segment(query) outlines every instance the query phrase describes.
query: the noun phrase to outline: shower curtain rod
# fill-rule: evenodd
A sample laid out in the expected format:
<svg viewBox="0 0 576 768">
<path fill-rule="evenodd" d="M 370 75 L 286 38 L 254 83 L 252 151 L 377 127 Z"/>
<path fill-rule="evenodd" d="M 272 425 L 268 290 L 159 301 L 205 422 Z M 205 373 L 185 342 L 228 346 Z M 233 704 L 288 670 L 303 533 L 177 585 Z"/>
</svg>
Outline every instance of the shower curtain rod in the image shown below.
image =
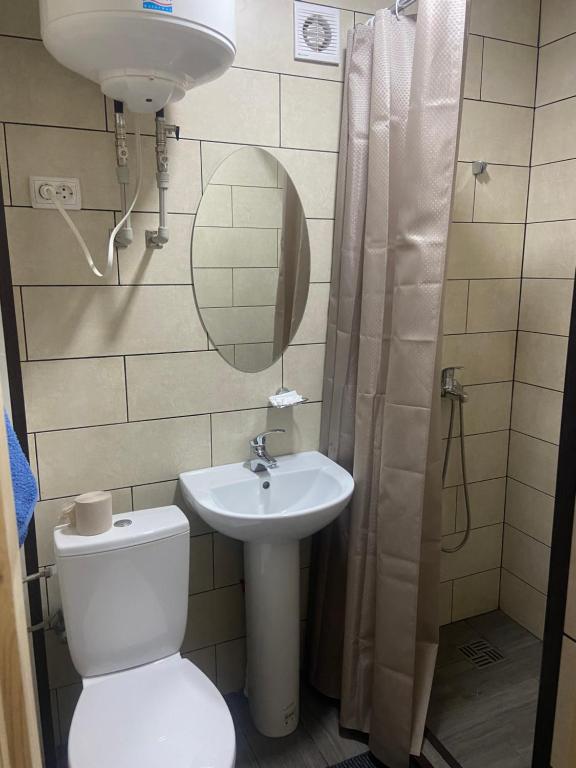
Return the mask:
<svg viewBox="0 0 576 768">
<path fill-rule="evenodd" d="M 397 10 L 399 12 L 405 9 L 414 4 L 418 0 L 399 0 L 398 4 L 396 2 L 387 8 L 390 12 L 394 12 Z"/>
<path fill-rule="evenodd" d="M 394 3 L 386 9 L 392 13 L 400 12 L 406 9 L 417 2 L 417 0 L 398 0 L 398 3 Z M 370 26 L 374 25 L 375 16 L 371 16 L 365 23 Z"/>
</svg>

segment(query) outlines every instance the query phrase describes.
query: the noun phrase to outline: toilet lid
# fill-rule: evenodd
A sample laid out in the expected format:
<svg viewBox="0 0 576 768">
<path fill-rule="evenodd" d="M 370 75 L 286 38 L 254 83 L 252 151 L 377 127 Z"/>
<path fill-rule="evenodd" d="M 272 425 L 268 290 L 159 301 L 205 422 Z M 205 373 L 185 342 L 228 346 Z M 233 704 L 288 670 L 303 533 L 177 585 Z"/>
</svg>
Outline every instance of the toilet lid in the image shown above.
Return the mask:
<svg viewBox="0 0 576 768">
<path fill-rule="evenodd" d="M 235 733 L 230 713 L 223 698 L 211 681 L 195 665 L 177 655 L 127 671 L 84 680 L 84 687 L 74 714 L 70 732 L 68 754 L 70 768 L 232 768 L 235 760 Z"/>
</svg>

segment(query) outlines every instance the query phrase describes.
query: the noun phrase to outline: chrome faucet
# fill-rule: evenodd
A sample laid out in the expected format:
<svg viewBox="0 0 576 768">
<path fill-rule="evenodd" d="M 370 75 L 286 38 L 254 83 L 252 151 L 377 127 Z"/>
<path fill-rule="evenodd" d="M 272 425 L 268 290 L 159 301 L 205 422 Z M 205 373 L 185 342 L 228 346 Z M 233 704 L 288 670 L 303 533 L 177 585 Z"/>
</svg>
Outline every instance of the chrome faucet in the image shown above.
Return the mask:
<svg viewBox="0 0 576 768">
<path fill-rule="evenodd" d="M 248 466 L 251 471 L 256 473 L 265 471 L 276 468 L 278 465 L 276 459 L 269 454 L 266 449 L 266 439 L 268 435 L 276 433 L 285 433 L 286 429 L 278 428 L 261 433 L 249 441 L 251 451 L 251 455 L 254 454 L 256 458 L 251 458 L 248 462 Z"/>
<path fill-rule="evenodd" d="M 464 390 L 463 386 L 456 377 L 456 371 L 462 370 L 462 366 L 456 367 L 447 367 L 442 370 L 441 389 L 441 396 L 451 398 L 465 402 L 466 402 L 468 398 Z"/>
</svg>

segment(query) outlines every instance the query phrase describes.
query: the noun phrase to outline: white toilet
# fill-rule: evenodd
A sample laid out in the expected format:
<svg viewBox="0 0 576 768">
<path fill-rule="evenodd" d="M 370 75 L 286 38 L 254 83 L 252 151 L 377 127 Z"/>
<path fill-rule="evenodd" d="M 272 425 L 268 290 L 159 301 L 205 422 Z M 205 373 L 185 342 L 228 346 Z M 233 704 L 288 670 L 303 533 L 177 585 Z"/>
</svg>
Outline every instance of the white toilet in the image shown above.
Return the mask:
<svg viewBox="0 0 576 768">
<path fill-rule="evenodd" d="M 235 736 L 233 723 L 225 701 L 211 681 L 178 651 L 184 639 L 187 615 L 189 562 L 189 520 L 174 506 L 114 516 L 111 530 L 95 536 L 78 536 L 71 525 L 58 527 L 54 533 L 56 557 L 68 641 L 73 663 L 83 679 L 83 690 L 73 716 L 68 747 L 69 768 L 233 768 L 235 760 Z"/>
</svg>

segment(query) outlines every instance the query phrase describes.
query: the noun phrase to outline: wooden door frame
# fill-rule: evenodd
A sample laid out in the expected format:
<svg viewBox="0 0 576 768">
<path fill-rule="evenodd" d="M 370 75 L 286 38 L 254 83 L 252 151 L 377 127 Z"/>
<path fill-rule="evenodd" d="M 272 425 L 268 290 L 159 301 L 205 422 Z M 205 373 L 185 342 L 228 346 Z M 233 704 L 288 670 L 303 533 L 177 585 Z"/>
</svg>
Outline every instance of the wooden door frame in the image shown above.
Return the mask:
<svg viewBox="0 0 576 768">
<path fill-rule="evenodd" d="M 6 434 L 4 420 L 0 418 L 0 765 L 4 768 L 41 768 L 42 763 L 30 653 L 18 541 Z M 2 401 L 0 392 L 0 407 Z"/>
</svg>

